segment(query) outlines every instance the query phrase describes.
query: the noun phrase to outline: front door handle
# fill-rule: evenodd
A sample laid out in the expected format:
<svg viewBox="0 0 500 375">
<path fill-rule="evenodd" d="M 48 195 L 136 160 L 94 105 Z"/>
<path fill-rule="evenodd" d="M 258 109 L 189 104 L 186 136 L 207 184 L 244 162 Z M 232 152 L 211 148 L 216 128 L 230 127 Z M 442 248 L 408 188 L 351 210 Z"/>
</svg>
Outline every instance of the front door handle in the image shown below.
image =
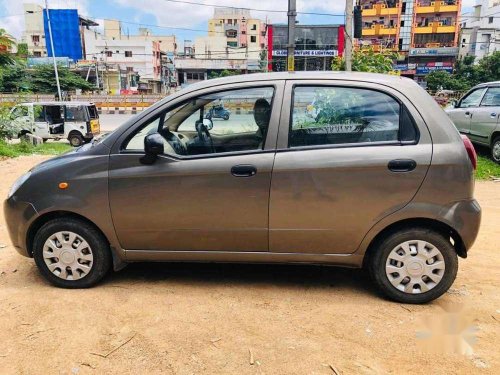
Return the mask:
<svg viewBox="0 0 500 375">
<path fill-rule="evenodd" d="M 393 172 L 408 172 L 413 170 L 416 168 L 417 164 L 414 160 L 410 159 L 397 159 L 389 161 L 388 165 L 388 169 Z"/>
<path fill-rule="evenodd" d="M 243 165 L 237 165 L 232 167 L 231 170 L 231 174 L 236 177 L 250 177 L 254 176 L 257 172 L 257 168 L 255 166 L 242 164 Z"/>
<path fill-rule="evenodd" d="M 498 114 L 494 112 L 493 111 L 490 115 L 491 118 L 495 118 L 497 115 Z"/>
</svg>

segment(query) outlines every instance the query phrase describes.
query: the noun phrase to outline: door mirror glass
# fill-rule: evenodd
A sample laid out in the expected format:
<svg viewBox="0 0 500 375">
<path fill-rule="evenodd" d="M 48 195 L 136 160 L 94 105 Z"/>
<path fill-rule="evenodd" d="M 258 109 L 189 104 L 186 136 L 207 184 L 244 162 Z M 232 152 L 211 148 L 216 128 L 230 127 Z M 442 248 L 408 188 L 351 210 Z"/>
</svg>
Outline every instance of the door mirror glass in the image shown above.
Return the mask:
<svg viewBox="0 0 500 375">
<path fill-rule="evenodd" d="M 208 130 L 212 130 L 213 128 L 213 124 L 212 120 L 211 120 L 207 118 L 206 118 L 204 119 L 203 120 L 203 124 L 206 128 Z"/>
<path fill-rule="evenodd" d="M 163 137 L 159 133 L 155 132 L 146 136 L 144 139 L 144 144 L 145 156 L 140 159 L 143 164 L 152 164 L 157 158 L 157 156 L 164 153 L 164 146 Z"/>
</svg>

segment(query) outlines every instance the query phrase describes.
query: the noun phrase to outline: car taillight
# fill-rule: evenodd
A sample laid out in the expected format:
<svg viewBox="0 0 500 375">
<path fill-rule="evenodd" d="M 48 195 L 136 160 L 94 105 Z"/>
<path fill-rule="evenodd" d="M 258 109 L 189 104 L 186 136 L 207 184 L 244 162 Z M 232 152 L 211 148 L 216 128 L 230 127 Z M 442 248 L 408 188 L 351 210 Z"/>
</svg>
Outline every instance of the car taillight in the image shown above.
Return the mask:
<svg viewBox="0 0 500 375">
<path fill-rule="evenodd" d="M 477 167 L 477 155 L 474 148 L 472 143 L 468 137 L 462 134 L 461 135 L 462 139 L 466 150 L 473 167 L 475 171 Z"/>
</svg>

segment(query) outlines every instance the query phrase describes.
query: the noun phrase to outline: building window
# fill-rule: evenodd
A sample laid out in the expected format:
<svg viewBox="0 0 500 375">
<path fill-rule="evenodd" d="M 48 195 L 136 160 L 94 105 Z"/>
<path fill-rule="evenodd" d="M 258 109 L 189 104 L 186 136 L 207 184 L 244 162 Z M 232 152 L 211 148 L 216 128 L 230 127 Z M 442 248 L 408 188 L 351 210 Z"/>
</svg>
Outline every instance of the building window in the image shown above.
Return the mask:
<svg viewBox="0 0 500 375">
<path fill-rule="evenodd" d="M 262 50 L 263 49 L 265 48 L 265 44 L 263 43 L 262 42 L 260 46 Z"/>
<path fill-rule="evenodd" d="M 232 19 L 228 19 L 227 21 L 229 22 L 226 22 L 230 25 L 232 25 Z"/>
<path fill-rule="evenodd" d="M 231 41 L 232 42 L 227 42 L 227 46 L 230 47 L 235 47 L 239 46 L 237 44 L 237 42 Z"/>
<path fill-rule="evenodd" d="M 125 51 L 125 57 L 132 57 L 132 51 Z"/>
<path fill-rule="evenodd" d="M 494 18 L 492 15 L 490 18 L 489 16 L 488 23 L 491 24 L 492 24 L 494 19 Z"/>
<path fill-rule="evenodd" d="M 127 74 L 128 73 L 132 73 L 134 70 L 134 68 L 132 67 L 126 67 Z"/>
<path fill-rule="evenodd" d="M 35 56 L 33 57 L 41 57 L 41 52 L 39 51 L 34 51 L 33 55 Z"/>
<path fill-rule="evenodd" d="M 112 57 L 113 56 L 113 52 L 111 51 L 106 51 L 106 57 Z"/>
<path fill-rule="evenodd" d="M 32 42 L 37 43 L 40 41 L 40 36 L 38 35 L 32 35 Z"/>
<path fill-rule="evenodd" d="M 253 24 L 251 28 L 251 30 L 257 30 L 257 25 L 255 24 Z"/>
<path fill-rule="evenodd" d="M 234 38 L 237 37 L 237 30 L 231 29 L 226 31 L 226 36 L 230 38 Z"/>
<path fill-rule="evenodd" d="M 256 36 L 253 35 L 249 38 L 251 38 L 251 43 L 256 43 Z"/>
<path fill-rule="evenodd" d="M 245 29 L 244 31 L 243 29 L 241 32 L 242 35 L 245 35 L 246 33 Z"/>
</svg>

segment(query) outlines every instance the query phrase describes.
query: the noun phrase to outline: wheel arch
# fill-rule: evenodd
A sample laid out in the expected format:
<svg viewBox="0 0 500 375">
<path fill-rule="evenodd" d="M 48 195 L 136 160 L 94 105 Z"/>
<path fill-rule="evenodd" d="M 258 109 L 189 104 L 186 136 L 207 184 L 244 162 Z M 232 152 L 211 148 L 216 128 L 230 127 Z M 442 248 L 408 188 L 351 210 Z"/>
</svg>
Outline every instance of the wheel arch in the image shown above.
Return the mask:
<svg viewBox="0 0 500 375">
<path fill-rule="evenodd" d="M 493 145 L 493 141 L 494 142 L 496 138 L 500 137 L 500 130 L 497 130 L 493 132 L 490 139 L 491 139 L 490 142 L 490 147 L 494 146 Z"/>
<path fill-rule="evenodd" d="M 29 256 L 33 258 L 33 246 L 34 238 L 39 229 L 46 223 L 54 219 L 59 218 L 71 218 L 86 222 L 101 234 L 106 240 L 109 246 L 110 242 L 105 234 L 97 225 L 87 218 L 79 214 L 72 212 L 59 210 L 61 211 L 53 211 L 43 214 L 34 220 L 29 227 L 26 237 L 26 248 Z"/>
<path fill-rule="evenodd" d="M 374 250 L 381 241 L 391 234 L 403 229 L 415 227 L 424 228 L 429 228 L 437 231 L 450 241 L 458 256 L 465 258 L 467 257 L 467 253 L 465 245 L 459 233 L 449 225 L 439 220 L 428 218 L 410 218 L 397 221 L 387 226 L 383 229 L 372 239 L 367 247 L 363 261 L 363 266 L 367 265 Z"/>
</svg>

